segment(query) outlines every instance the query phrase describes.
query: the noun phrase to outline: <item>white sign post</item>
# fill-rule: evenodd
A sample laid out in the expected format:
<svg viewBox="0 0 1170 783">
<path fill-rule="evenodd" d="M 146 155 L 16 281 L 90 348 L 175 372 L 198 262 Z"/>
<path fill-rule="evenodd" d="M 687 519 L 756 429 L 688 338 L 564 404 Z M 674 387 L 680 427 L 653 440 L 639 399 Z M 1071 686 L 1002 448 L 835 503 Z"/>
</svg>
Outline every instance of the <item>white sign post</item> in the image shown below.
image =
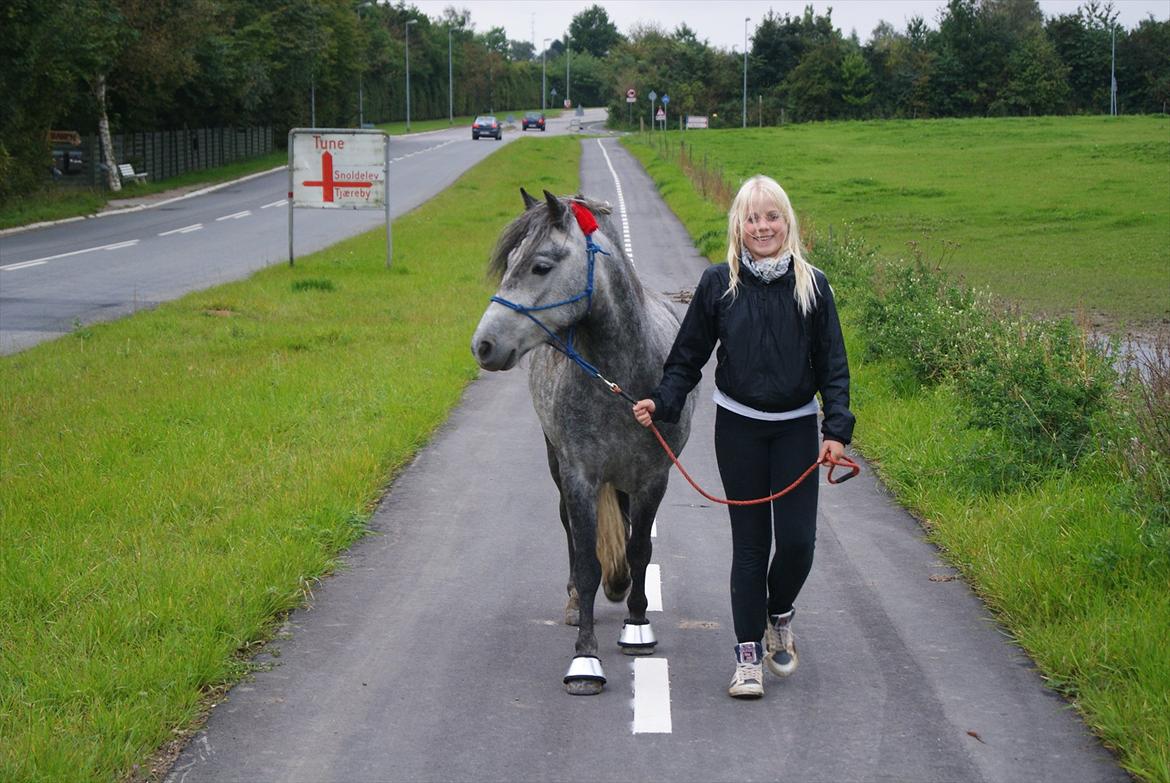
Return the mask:
<svg viewBox="0 0 1170 783">
<path fill-rule="evenodd" d="M 298 207 L 337 209 L 385 209 L 387 249 L 386 266 L 390 267 L 392 256 L 392 240 L 388 184 L 389 166 L 389 138 L 383 131 L 370 129 L 315 129 L 298 128 L 290 130 L 288 139 L 289 169 L 289 264 L 294 265 L 294 209 Z"/>
</svg>

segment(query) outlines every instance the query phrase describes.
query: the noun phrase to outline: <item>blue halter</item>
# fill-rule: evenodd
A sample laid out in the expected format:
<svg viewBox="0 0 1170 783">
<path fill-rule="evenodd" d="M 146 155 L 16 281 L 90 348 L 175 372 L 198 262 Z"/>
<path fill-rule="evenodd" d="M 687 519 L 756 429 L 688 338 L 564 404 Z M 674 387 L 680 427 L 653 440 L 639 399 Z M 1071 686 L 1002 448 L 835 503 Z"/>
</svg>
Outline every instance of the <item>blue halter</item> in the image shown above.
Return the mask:
<svg viewBox="0 0 1170 783">
<path fill-rule="evenodd" d="M 612 385 L 603 378 L 599 370 L 583 358 L 576 350 L 573 345 L 575 326 L 570 326 L 567 331 L 567 340 L 561 338 L 531 313 L 552 309 L 574 303 L 584 298 L 587 302 L 586 314 L 590 311 L 594 285 L 595 258 L 597 254 L 610 255 L 594 242 L 591 234 L 586 234 L 585 238 L 588 262 L 587 283 L 583 291 L 567 299 L 547 305 L 531 307 L 510 301 L 497 295 L 491 297 L 491 301 L 502 305 L 530 319 L 549 336 L 548 344 L 563 354 L 592 376 L 599 378 L 608 385 Z"/>
</svg>

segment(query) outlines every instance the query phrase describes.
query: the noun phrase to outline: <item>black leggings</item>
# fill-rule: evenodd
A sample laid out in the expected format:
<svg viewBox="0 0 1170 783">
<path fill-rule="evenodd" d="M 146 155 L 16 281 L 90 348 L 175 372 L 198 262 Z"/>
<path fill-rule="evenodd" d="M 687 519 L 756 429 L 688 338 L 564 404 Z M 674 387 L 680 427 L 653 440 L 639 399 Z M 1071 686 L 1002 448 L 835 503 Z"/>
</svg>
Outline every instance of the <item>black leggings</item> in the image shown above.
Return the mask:
<svg viewBox="0 0 1170 783">
<path fill-rule="evenodd" d="M 790 610 L 810 571 L 814 555 L 819 469 L 808 476 L 797 488 L 768 504 L 729 507 L 733 547 L 730 585 L 733 617 L 738 643 L 762 640 L 768 614 L 781 614 Z M 750 499 L 767 496 L 787 486 L 817 459 L 819 446 L 815 414 L 785 421 L 765 421 L 748 418 L 719 407 L 716 414 L 715 451 L 726 496 L 730 499 Z M 777 544 L 775 555 L 768 567 L 774 529 Z"/>
</svg>

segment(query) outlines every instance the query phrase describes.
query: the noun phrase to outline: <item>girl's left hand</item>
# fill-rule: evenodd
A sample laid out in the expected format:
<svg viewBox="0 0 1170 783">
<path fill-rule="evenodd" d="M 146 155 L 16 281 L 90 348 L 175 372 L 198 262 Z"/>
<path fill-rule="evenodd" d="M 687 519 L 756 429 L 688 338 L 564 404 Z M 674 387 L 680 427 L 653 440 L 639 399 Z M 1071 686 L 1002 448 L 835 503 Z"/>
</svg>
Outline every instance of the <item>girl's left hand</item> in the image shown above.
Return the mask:
<svg viewBox="0 0 1170 783">
<path fill-rule="evenodd" d="M 833 461 L 838 461 L 844 456 L 845 446 L 840 442 L 829 439 L 824 439 L 820 450 L 819 459 L 822 463 L 829 464 Z"/>
</svg>

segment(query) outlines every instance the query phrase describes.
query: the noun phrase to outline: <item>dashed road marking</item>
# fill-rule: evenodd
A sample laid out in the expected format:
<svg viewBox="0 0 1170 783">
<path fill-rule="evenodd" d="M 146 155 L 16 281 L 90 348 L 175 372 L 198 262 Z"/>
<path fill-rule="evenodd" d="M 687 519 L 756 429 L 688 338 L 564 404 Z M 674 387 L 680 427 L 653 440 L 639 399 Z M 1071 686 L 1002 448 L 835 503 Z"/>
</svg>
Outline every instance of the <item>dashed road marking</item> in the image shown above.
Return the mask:
<svg viewBox="0 0 1170 783">
<path fill-rule="evenodd" d="M 241 219 L 241 218 L 249 216 L 252 214 L 251 210 L 245 210 L 238 212 L 216 218 L 216 222 L 227 220 Z"/>
<path fill-rule="evenodd" d="M 0 271 L 13 271 L 41 265 L 48 263 L 44 260 L 31 260 L 0 267 Z"/>
<path fill-rule="evenodd" d="M 623 238 L 623 248 L 627 257 L 633 265 L 634 258 L 630 233 L 628 215 L 621 183 L 601 139 L 596 140 L 604 156 L 615 185 L 622 226 Z"/>
<path fill-rule="evenodd" d="M 202 223 L 197 223 L 191 225 L 163 232 L 159 233 L 157 236 L 162 237 L 177 234 L 185 234 L 200 230 L 204 227 Z"/>
<path fill-rule="evenodd" d="M 663 611 L 661 584 L 661 574 L 660 565 L 651 563 L 647 566 L 645 583 L 647 602 L 647 611 L 659 612 Z"/>
<path fill-rule="evenodd" d="M 287 205 L 287 199 L 282 199 L 261 206 L 260 209 L 265 209 Z"/>
<path fill-rule="evenodd" d="M 648 657 L 635 659 L 632 663 L 633 671 L 634 707 L 633 733 L 672 733 L 669 675 L 668 659 Z"/>
</svg>

